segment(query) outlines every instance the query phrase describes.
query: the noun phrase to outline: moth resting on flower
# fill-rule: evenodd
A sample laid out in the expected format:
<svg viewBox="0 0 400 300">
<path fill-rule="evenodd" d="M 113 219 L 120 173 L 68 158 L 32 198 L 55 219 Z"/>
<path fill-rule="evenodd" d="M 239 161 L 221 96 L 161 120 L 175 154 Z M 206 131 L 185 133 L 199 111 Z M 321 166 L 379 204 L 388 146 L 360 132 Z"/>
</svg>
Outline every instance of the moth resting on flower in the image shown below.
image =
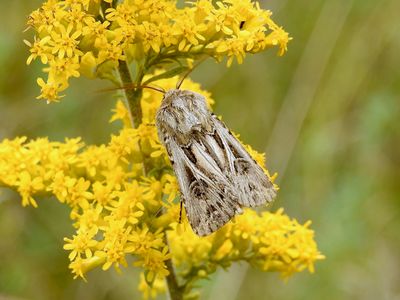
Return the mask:
<svg viewBox="0 0 400 300">
<path fill-rule="evenodd" d="M 205 99 L 202 95 L 188 90 L 172 89 L 165 93 L 160 107 L 156 115 L 156 124 L 160 140 L 165 146 L 179 184 L 183 202 L 189 222 L 194 232 L 200 236 L 209 235 L 224 225 L 236 214 L 242 213 L 242 207 L 252 207 L 261 205 L 271 201 L 276 196 L 276 191 L 271 181 L 261 168 L 222 122 L 212 113 L 208 110 Z"/>
</svg>

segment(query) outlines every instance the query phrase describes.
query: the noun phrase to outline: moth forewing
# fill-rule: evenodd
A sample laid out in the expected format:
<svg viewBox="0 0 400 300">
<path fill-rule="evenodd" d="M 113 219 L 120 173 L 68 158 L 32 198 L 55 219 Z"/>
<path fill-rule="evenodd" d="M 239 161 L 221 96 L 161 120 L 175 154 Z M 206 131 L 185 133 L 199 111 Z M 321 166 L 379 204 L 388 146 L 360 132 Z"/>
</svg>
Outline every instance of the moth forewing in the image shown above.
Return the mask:
<svg viewBox="0 0 400 300">
<path fill-rule="evenodd" d="M 242 212 L 241 206 L 251 207 L 263 204 L 272 200 L 276 192 L 271 182 L 260 167 L 220 120 L 208 110 L 205 99 L 202 95 L 186 90 L 173 89 L 166 92 L 156 116 L 156 124 L 160 140 L 165 145 L 179 184 L 187 216 L 192 228 L 196 234 L 202 236 L 210 234 L 220 228 L 231 219 L 234 215 Z"/>
<path fill-rule="evenodd" d="M 239 141 L 234 137 L 226 126 L 214 115 L 213 115 L 215 131 L 215 135 L 221 135 L 220 139 L 224 141 L 224 147 L 227 153 L 227 157 L 229 161 L 230 171 L 234 180 L 240 187 L 241 197 L 239 197 L 239 201 L 243 206 L 250 207 L 258 206 L 271 201 L 276 195 L 276 191 L 273 184 L 263 170 L 245 149 Z"/>
</svg>

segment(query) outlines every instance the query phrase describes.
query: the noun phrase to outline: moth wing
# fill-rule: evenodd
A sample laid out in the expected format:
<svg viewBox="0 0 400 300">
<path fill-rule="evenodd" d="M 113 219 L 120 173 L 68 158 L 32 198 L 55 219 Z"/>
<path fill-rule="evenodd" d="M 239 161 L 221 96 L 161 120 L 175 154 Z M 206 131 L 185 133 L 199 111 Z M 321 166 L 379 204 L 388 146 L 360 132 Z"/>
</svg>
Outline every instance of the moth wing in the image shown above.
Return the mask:
<svg viewBox="0 0 400 300">
<path fill-rule="evenodd" d="M 240 142 L 236 139 L 222 121 L 221 121 L 214 115 L 212 116 L 215 130 L 215 138 L 224 148 L 228 163 L 228 169 L 235 184 L 240 192 L 239 203 L 244 206 L 249 207 L 259 206 L 263 204 L 271 202 L 276 195 L 276 191 L 272 182 L 257 163 L 244 148 Z"/>
<path fill-rule="evenodd" d="M 191 144 L 187 146 L 180 146 L 173 138 L 166 144 L 181 191 L 188 220 L 193 230 L 197 235 L 202 236 L 209 235 L 224 225 L 236 214 L 242 213 L 242 211 L 238 196 L 234 191 L 232 184 L 220 168 L 213 157 L 211 157 L 206 148 L 200 141 L 194 138 Z"/>
</svg>

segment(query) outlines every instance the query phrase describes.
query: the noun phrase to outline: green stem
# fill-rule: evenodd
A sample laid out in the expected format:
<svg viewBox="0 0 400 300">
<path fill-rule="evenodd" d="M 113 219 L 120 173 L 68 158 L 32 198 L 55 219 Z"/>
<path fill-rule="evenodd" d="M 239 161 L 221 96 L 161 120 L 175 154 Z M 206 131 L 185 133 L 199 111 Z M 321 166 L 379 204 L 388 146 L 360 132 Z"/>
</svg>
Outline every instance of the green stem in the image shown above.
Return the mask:
<svg viewBox="0 0 400 300">
<path fill-rule="evenodd" d="M 183 292 L 184 288 L 178 284 L 173 264 L 171 259 L 165 260 L 165 264 L 169 272 L 168 276 L 166 277 L 166 281 L 168 286 L 169 298 L 172 300 L 182 300 L 183 298 Z M 164 242 L 168 245 L 168 249 L 169 247 L 167 237 L 165 232 Z"/>
<path fill-rule="evenodd" d="M 142 110 L 140 102 L 142 95 L 142 89 L 135 87 L 140 85 L 144 75 L 142 71 L 139 71 L 135 81 L 133 81 L 128 65 L 125 61 L 119 61 L 119 65 L 118 69 L 122 84 L 123 87 L 128 87 L 124 90 L 127 103 L 130 114 L 130 117 L 133 128 L 137 128 L 141 124 L 142 120 Z"/>
<path fill-rule="evenodd" d="M 125 94 L 126 102 L 128 105 L 128 109 L 133 128 L 137 128 L 142 122 L 142 111 L 141 107 L 140 102 L 142 95 L 142 88 L 135 88 L 133 89 L 125 89 Z M 164 261 L 169 272 L 169 274 L 166 278 L 166 280 L 170 297 L 171 300 L 183 300 L 183 288 L 179 286 L 172 261 L 171 259 Z M 136 87 L 141 85 L 144 75 L 144 70 L 142 66 L 139 66 L 136 76 L 135 81 L 133 81 L 128 65 L 125 61 L 120 61 L 118 69 L 120 75 L 121 81 L 123 86 L 127 87 L 131 86 Z M 147 173 L 148 166 L 146 166 L 146 160 L 145 159 L 143 163 L 144 175 L 148 174 Z M 165 232 L 164 242 L 168 246 L 168 240 Z"/>
</svg>

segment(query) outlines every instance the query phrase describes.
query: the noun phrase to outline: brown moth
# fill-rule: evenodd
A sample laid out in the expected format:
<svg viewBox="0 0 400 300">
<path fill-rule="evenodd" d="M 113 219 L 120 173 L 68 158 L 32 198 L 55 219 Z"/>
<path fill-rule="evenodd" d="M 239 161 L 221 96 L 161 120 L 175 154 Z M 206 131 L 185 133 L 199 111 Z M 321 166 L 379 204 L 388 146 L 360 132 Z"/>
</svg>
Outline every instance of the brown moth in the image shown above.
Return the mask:
<svg viewBox="0 0 400 300">
<path fill-rule="evenodd" d="M 276 194 L 273 184 L 260 167 L 228 129 L 207 107 L 205 99 L 202 95 L 188 90 L 181 90 L 177 88 L 165 92 L 161 105 L 156 114 L 156 125 L 160 140 L 165 146 L 178 181 L 187 217 L 194 232 L 200 236 L 206 236 L 217 230 L 229 221 L 234 215 L 242 213 L 242 207 L 255 207 L 272 201 Z"/>
</svg>

